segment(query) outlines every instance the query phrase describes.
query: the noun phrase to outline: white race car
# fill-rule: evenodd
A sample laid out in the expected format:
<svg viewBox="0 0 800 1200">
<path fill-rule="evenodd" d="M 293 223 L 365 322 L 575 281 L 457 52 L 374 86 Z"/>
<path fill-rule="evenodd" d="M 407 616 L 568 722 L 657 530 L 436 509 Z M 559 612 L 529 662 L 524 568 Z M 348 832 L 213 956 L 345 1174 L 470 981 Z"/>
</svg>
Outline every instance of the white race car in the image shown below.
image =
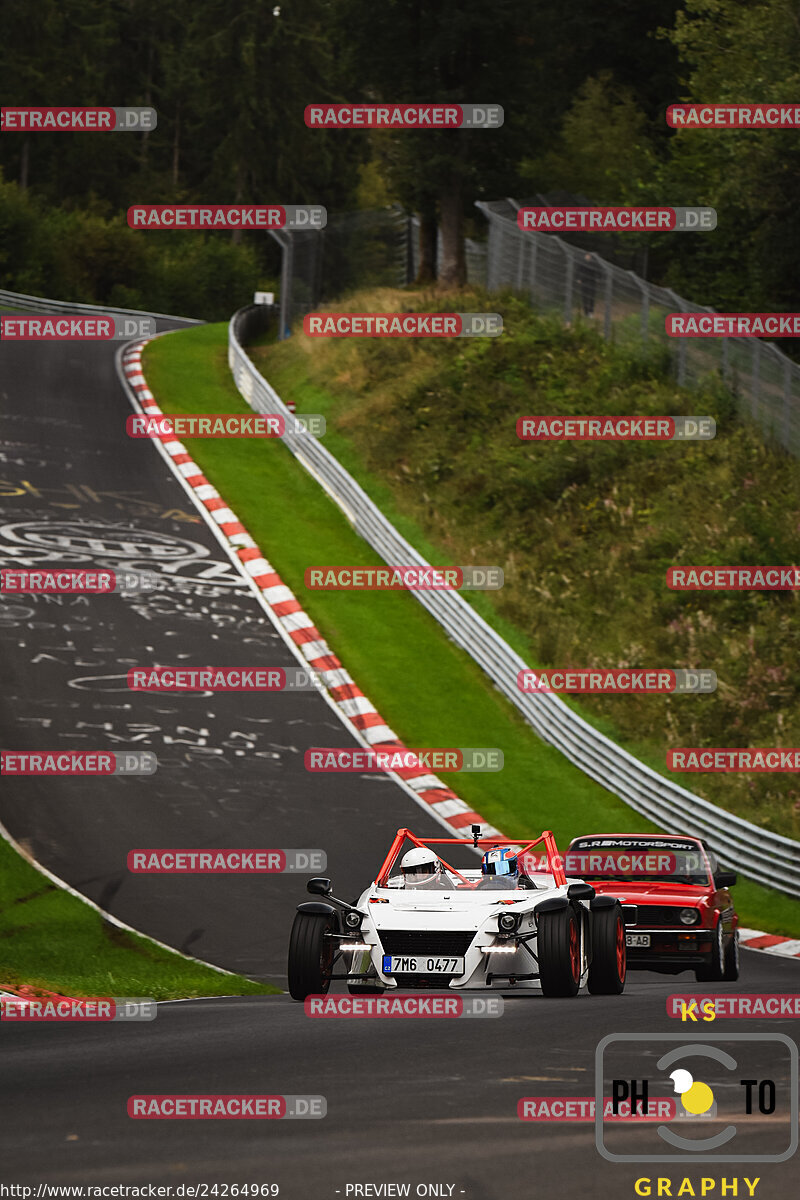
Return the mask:
<svg viewBox="0 0 800 1200">
<path fill-rule="evenodd" d="M 539 988 L 545 996 L 575 996 L 584 982 L 593 994 L 620 994 L 626 979 L 625 918 L 619 901 L 611 895 L 596 895 L 591 884 L 566 879 L 552 832 L 520 846 L 499 838 L 480 838 L 480 826 L 472 826 L 472 846 L 486 849 L 481 869 L 456 870 L 432 846 L 470 846 L 462 838 L 418 838 L 407 829 L 400 828 L 376 879 L 352 905 L 333 896 L 330 879 L 314 878 L 306 886 L 319 899 L 299 905 L 291 933 L 288 963 L 289 993 L 296 1000 L 327 993 L 332 980 L 346 980 L 352 993 L 379 993 L 394 989 L 510 990 Z M 538 860 L 527 852 L 543 842 L 547 858 Z M 407 841 L 413 848 L 403 856 L 400 873 L 391 874 Z"/>
</svg>

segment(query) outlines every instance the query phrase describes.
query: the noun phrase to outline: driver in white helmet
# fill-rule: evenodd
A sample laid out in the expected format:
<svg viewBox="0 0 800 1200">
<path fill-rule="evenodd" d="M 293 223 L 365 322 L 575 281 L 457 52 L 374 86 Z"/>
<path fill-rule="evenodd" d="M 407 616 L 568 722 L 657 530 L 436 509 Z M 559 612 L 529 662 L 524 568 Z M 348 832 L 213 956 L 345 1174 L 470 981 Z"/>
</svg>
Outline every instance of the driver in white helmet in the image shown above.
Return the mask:
<svg viewBox="0 0 800 1200">
<path fill-rule="evenodd" d="M 416 889 L 449 889 L 453 886 L 443 871 L 442 864 L 437 855 L 429 847 L 416 847 L 406 852 L 401 861 L 401 869 L 404 887 Z"/>
</svg>

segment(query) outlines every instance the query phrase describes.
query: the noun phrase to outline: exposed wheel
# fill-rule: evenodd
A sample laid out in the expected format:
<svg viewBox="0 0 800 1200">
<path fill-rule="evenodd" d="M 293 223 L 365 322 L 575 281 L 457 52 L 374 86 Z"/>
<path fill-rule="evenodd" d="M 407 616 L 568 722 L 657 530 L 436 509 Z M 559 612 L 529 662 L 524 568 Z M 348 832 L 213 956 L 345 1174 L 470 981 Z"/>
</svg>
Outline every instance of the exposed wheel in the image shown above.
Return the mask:
<svg viewBox="0 0 800 1200">
<path fill-rule="evenodd" d="M 712 949 L 711 960 L 709 964 L 704 964 L 694 970 L 697 982 L 714 982 L 721 981 L 725 978 L 724 971 L 724 962 L 725 956 L 724 951 L 723 926 L 721 918 L 717 924 L 712 943 Z"/>
<path fill-rule="evenodd" d="M 735 930 L 724 952 L 724 957 L 723 961 L 724 969 L 723 977 L 725 981 L 734 981 L 738 979 L 739 975 L 739 942 L 738 931 Z"/>
<path fill-rule="evenodd" d="M 589 992 L 596 994 L 621 994 L 624 990 L 626 975 L 626 953 L 625 930 L 623 914 L 619 903 L 613 907 L 598 909 L 592 913 L 592 960 L 589 968 L 587 984 Z"/>
<path fill-rule="evenodd" d="M 325 937 L 326 933 L 335 932 L 336 920 L 334 914 L 297 913 L 295 917 L 290 936 L 288 963 L 288 978 L 290 995 L 296 1000 L 303 1001 L 308 995 L 328 993 L 330 985 L 330 973 L 336 953 L 336 941 Z"/>
<path fill-rule="evenodd" d="M 579 990 L 581 967 L 580 934 L 576 915 L 572 906 L 552 912 L 544 912 L 538 918 L 537 952 L 542 993 L 547 996 L 575 996 Z"/>
</svg>

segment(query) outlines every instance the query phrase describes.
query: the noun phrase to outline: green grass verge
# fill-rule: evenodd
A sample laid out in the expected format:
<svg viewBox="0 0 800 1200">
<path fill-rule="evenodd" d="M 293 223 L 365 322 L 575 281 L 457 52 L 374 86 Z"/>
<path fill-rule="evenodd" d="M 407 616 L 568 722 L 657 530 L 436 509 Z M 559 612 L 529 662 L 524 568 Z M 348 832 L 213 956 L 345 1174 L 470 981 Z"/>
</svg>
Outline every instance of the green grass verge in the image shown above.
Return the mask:
<svg viewBox="0 0 800 1200">
<path fill-rule="evenodd" d="M 332 564 L 377 565 L 381 562 L 279 440 L 184 439 L 194 459 L 226 499 L 370 699 L 406 744 L 417 746 L 497 746 L 505 752 L 505 769 L 499 774 L 450 776 L 457 793 L 513 838 L 551 827 L 561 845 L 577 834 L 605 830 L 639 831 L 655 827 L 572 765 L 561 753 L 539 740 L 515 708 L 494 689 L 477 665 L 449 641 L 441 629 L 409 593 L 307 592 L 303 581 L 307 566 Z M 144 366 L 148 384 L 166 413 L 250 412 L 234 386 L 227 365 L 227 326 L 210 325 L 161 338 L 147 345 Z M 742 923 L 770 931 L 800 935 L 800 908 L 794 900 L 745 880 L 735 890 Z M 411 519 L 397 514 L 387 499 L 386 508 L 404 535 L 433 561 L 450 561 L 424 539 Z M 323 395 L 298 376 L 290 387 L 299 412 L 321 411 Z M 379 504 L 386 498 L 385 489 L 370 479 L 366 488 Z M 494 616 L 492 623 L 519 645 L 522 637 Z M 336 452 L 344 448 L 340 437 L 328 434 L 325 444 Z"/>
<path fill-rule="evenodd" d="M 147 938 L 112 926 L 94 909 L 49 880 L 26 861 L 6 840 L 0 837 L 0 988 L 28 985 L 76 997 L 92 996 L 145 997 L 162 1000 L 204 996 L 273 993 L 281 990 L 236 975 L 221 974 L 159 946 Z"/>
</svg>

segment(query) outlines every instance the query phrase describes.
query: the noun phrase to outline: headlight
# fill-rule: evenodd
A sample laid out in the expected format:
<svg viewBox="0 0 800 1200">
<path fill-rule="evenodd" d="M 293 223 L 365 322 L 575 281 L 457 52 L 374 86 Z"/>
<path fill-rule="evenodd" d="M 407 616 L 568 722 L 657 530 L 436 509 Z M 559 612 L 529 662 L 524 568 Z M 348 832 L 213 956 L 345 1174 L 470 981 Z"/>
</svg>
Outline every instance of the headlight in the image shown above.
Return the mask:
<svg viewBox="0 0 800 1200">
<path fill-rule="evenodd" d="M 695 908 L 687 908 L 680 909 L 679 918 L 681 923 L 688 926 L 697 924 L 700 920 L 700 912 Z"/>
<path fill-rule="evenodd" d="M 348 911 L 344 917 L 344 924 L 350 929 L 354 930 L 360 928 L 363 917 L 361 913 L 354 911 Z"/>
<path fill-rule="evenodd" d="M 504 913 L 499 916 L 498 921 L 499 929 L 503 932 L 510 933 L 517 929 L 519 921 L 519 914 L 509 913 Z"/>
</svg>

